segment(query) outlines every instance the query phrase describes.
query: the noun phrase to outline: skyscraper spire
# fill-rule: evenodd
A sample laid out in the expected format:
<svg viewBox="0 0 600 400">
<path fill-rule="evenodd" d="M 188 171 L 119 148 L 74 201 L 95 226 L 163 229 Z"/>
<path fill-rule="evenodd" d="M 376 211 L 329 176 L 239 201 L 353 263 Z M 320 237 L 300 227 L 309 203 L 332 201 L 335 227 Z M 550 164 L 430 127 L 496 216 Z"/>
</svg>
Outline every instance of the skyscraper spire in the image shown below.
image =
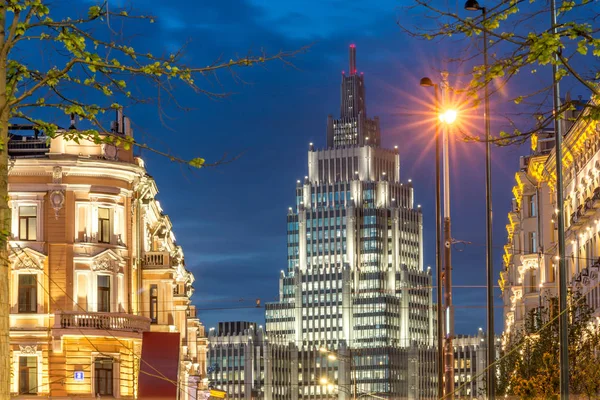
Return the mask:
<svg viewBox="0 0 600 400">
<path fill-rule="evenodd" d="M 350 76 L 355 75 L 357 71 L 356 66 L 356 48 L 355 44 L 351 44 L 349 47 L 349 72 Z"/>
<path fill-rule="evenodd" d="M 356 59 L 356 45 L 352 43 L 349 47 L 349 74 L 342 73 L 340 119 L 334 119 L 332 115 L 328 118 L 327 133 L 327 147 L 361 146 L 365 145 L 374 146 L 380 146 L 380 130 L 378 116 L 370 120 L 367 116 L 365 87 L 363 74 L 357 74 Z"/>
</svg>

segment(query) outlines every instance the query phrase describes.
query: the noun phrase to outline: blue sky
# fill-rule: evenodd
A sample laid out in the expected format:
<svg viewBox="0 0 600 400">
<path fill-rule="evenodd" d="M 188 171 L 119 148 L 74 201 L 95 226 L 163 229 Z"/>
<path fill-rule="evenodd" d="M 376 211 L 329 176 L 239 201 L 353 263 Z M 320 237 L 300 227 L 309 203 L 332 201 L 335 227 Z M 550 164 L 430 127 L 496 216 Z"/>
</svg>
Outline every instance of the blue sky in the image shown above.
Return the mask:
<svg viewBox="0 0 600 400">
<path fill-rule="evenodd" d="M 324 147 L 327 114 L 338 115 L 340 72 L 347 68 L 347 45 L 356 43 L 358 69 L 366 74 L 368 114 L 381 117 L 383 143 L 400 147 L 402 180 L 413 179 L 416 202 L 422 205 L 425 222 L 425 264 L 434 267 L 434 155 L 429 145 L 433 125 L 419 123 L 432 95 L 418 85 L 419 78 L 428 74 L 435 79 L 438 70 L 444 67 L 444 61 L 471 42 L 455 40 L 440 44 L 414 40 L 400 30 L 396 21 L 406 16 L 400 1 L 317 0 L 289 1 L 260 0 L 174 1 L 133 1 L 133 10 L 155 14 L 158 21 L 134 40 L 142 47 L 155 53 L 167 52 L 187 43 L 185 63 L 202 66 L 220 57 L 226 59 L 251 52 L 293 50 L 312 43 L 310 50 L 293 58 L 294 68 L 278 62 L 239 71 L 238 80 L 227 73 L 198 82 L 205 89 L 233 93 L 228 99 L 216 101 L 182 88 L 176 91 L 183 103 L 193 109 L 185 113 L 170 109 L 166 128 L 158 118 L 154 105 L 136 106 L 127 111 L 134 121 L 136 138 L 185 157 L 201 156 L 212 162 L 225 154 L 242 156 L 233 163 L 216 168 L 193 172 L 148 153 L 142 154 L 159 187 L 161 204 L 173 221 L 178 242 L 184 249 L 187 266 L 196 276 L 194 301 L 207 328 L 223 320 L 263 321 L 264 309 L 238 308 L 252 306 L 257 297 L 263 302 L 277 300 L 279 271 L 286 266 L 286 210 L 294 201 L 295 180 L 305 175 L 308 142 Z M 453 237 L 473 244 L 457 247 L 453 255 L 457 333 L 474 334 L 479 326 L 485 327 L 485 257 L 484 158 L 482 145 L 455 140 L 452 144 L 452 199 Z M 506 214 L 510 206 L 512 182 L 519 156 L 528 152 L 526 148 L 493 149 L 493 181 L 495 268 L 500 272 L 502 248 L 505 242 Z M 492 102 L 494 112 L 504 109 L 502 104 L 511 96 L 510 89 Z M 498 290 L 496 314 L 496 331 L 502 330 L 502 311 Z M 505 123 L 496 114 L 492 127 L 495 132 Z M 482 120 L 474 119 L 473 130 L 483 129 Z M 119 0 L 108 0 L 111 6 L 119 6 Z M 480 109 L 473 115 L 479 119 Z"/>
</svg>

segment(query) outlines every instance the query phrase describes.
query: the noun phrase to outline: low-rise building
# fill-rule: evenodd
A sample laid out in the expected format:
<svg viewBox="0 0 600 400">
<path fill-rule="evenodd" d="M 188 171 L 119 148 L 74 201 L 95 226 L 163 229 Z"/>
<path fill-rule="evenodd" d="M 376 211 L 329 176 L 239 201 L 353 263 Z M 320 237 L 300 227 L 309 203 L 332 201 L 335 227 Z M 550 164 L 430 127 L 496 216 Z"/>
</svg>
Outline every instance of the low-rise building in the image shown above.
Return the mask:
<svg viewBox="0 0 600 400">
<path fill-rule="evenodd" d="M 8 147 L 10 159 L 9 182 L 10 206 L 12 210 L 12 236 L 10 242 L 10 334 L 12 374 L 11 392 L 16 396 L 76 397 L 89 398 L 101 396 L 135 398 L 137 393 L 143 332 L 177 332 L 181 335 L 180 382 L 202 382 L 206 343 L 202 340 L 203 328 L 190 305 L 193 277 L 185 268 L 182 249 L 176 244 L 170 220 L 163 212 L 156 198 L 158 192 L 155 181 L 149 176 L 141 159 L 134 156 L 132 150 L 110 144 L 97 144 L 92 140 L 82 139 L 77 143 L 60 134 L 50 141 L 31 127 L 13 126 Z M 111 135 L 124 138 L 132 135 L 129 120 L 119 112 Z M 182 400 L 189 397 L 188 383 L 182 386 Z"/>
<path fill-rule="evenodd" d="M 532 154 L 521 158 L 519 169 L 515 176 L 514 196 L 507 226 L 508 241 L 505 247 L 504 268 L 499 281 L 503 294 L 506 338 L 512 333 L 523 328 L 528 316 L 544 306 L 549 298 L 557 295 L 557 267 L 558 209 L 556 201 L 556 157 L 553 132 L 540 132 L 532 138 Z M 563 189 L 564 227 L 566 245 L 565 260 L 569 285 L 573 290 L 578 290 L 586 297 L 588 305 L 600 316 L 600 289 L 598 285 L 598 272 L 600 268 L 600 151 L 600 125 L 588 118 L 590 108 L 581 106 L 569 112 L 564 122 L 563 157 L 562 161 L 564 181 Z M 594 104 L 598 104 L 598 99 L 591 99 Z"/>
</svg>

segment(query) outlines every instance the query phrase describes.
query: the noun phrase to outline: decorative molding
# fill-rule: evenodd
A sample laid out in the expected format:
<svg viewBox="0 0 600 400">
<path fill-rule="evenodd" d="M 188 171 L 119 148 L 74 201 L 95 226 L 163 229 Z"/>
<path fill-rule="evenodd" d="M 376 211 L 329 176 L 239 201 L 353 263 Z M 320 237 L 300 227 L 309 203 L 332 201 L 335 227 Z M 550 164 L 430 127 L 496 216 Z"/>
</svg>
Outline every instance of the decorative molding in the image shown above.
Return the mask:
<svg viewBox="0 0 600 400">
<path fill-rule="evenodd" d="M 93 261 L 92 265 L 92 269 L 95 271 L 118 272 L 119 268 L 119 264 L 109 256 L 104 256 L 100 258 Z"/>
<path fill-rule="evenodd" d="M 12 270 L 43 270 L 44 262 L 47 256 L 44 254 L 32 248 L 28 247 L 22 247 L 18 246 L 11 246 L 11 253 L 9 257 L 10 262 Z"/>
<path fill-rule="evenodd" d="M 14 264 L 13 269 L 17 270 L 24 269 L 32 269 L 43 270 L 42 266 L 37 262 L 34 258 L 27 254 L 24 254 L 21 258 L 19 255 L 17 260 Z"/>
<path fill-rule="evenodd" d="M 65 201 L 65 196 L 63 191 L 59 190 L 55 190 L 50 192 L 50 201 L 51 205 L 55 212 L 55 218 L 58 219 L 59 213 L 63 206 Z"/>
<path fill-rule="evenodd" d="M 105 159 L 113 161 L 118 159 L 118 148 L 114 144 L 110 144 L 108 143 L 103 145 L 103 154 Z"/>
<path fill-rule="evenodd" d="M 62 167 L 58 166 L 56 166 L 53 168 L 52 175 L 52 179 L 54 184 L 60 184 L 62 183 L 62 179 L 63 173 Z"/>
<path fill-rule="evenodd" d="M 521 256 L 521 262 L 524 269 L 537 269 L 539 266 L 539 257 L 537 253 L 536 254 L 532 254 L 526 255 Z"/>
<path fill-rule="evenodd" d="M 21 354 L 31 354 L 35 355 L 37 352 L 37 345 L 19 345 L 20 350 Z"/>
</svg>

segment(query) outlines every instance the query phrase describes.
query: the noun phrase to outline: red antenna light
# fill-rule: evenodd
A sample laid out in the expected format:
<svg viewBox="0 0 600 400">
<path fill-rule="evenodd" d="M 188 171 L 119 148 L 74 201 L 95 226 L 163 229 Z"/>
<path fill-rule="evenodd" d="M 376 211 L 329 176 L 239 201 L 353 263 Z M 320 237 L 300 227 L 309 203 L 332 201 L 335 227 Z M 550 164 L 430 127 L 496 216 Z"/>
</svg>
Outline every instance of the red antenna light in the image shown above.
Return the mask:
<svg viewBox="0 0 600 400">
<path fill-rule="evenodd" d="M 352 48 L 355 48 L 357 46 L 354 44 L 350 44 L 351 49 Z"/>
</svg>

